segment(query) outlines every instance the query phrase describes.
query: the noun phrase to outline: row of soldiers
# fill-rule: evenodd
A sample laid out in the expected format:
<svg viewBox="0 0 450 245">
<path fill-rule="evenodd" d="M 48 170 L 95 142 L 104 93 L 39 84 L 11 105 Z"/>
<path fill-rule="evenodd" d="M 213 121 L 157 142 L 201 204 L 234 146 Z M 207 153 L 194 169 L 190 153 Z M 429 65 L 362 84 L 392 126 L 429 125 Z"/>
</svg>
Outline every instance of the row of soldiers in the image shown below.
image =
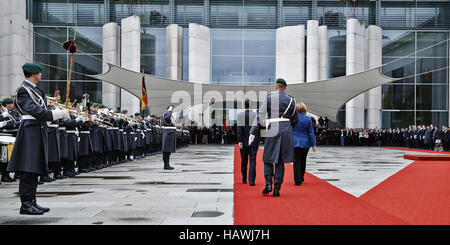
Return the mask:
<svg viewBox="0 0 450 245">
<path fill-rule="evenodd" d="M 79 174 L 93 171 L 137 159 L 141 159 L 161 151 L 163 128 L 161 124 L 161 120 L 154 115 L 143 118 L 139 112 L 130 117 L 126 109 L 119 113 L 113 113 L 102 104 L 93 103 L 91 107 L 91 118 L 85 118 L 70 114 L 70 118 L 64 118 L 48 123 L 48 160 L 49 170 L 47 175 L 40 175 L 39 184 L 69 177 L 73 177 Z M 12 98 L 5 98 L 2 102 L 3 110 L 0 116 L 0 133 L 16 137 L 21 120 L 19 114 L 15 108 Z M 189 131 L 185 129 L 177 129 L 176 135 L 176 147 L 186 146 L 190 140 Z M 12 182 L 20 178 L 20 173 L 15 173 L 13 179 L 6 170 L 7 163 L 0 164 L 1 182 Z"/>
<path fill-rule="evenodd" d="M 327 129 L 323 128 L 317 128 L 315 133 L 316 135 L 318 144 L 323 145 L 361 146 L 384 146 L 405 147 L 429 150 L 438 150 L 441 148 L 445 151 L 449 151 L 450 143 L 450 128 L 446 126 L 442 126 L 440 130 L 437 126 L 430 124 L 432 125 L 412 125 L 407 128 L 383 129 L 347 129 L 331 128 Z"/>
</svg>

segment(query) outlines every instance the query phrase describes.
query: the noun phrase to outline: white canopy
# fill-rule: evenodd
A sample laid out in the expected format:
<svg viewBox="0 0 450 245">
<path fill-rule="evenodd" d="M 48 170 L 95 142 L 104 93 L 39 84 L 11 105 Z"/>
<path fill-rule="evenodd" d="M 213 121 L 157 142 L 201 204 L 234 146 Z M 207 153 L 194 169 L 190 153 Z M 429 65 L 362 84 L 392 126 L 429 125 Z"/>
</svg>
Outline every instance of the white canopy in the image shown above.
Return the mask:
<svg viewBox="0 0 450 245">
<path fill-rule="evenodd" d="M 286 92 L 297 100 L 306 104 L 309 112 L 316 115 L 325 116 L 331 120 L 336 122 L 338 110 L 347 102 L 358 95 L 383 84 L 397 80 L 400 78 L 391 78 L 382 74 L 382 67 L 378 67 L 359 73 L 330 79 L 321 81 L 295 84 L 288 84 Z M 148 95 L 148 106 L 151 113 L 161 115 L 166 109 L 167 105 L 172 104 L 179 107 L 176 109 L 184 109 L 202 103 L 203 96 L 208 95 L 215 97 L 214 102 L 226 101 L 227 93 L 243 93 L 245 94 L 254 92 L 259 96 L 260 91 L 265 91 L 269 92 L 275 90 L 275 85 L 255 86 L 223 85 L 205 84 L 190 82 L 173 80 L 156 76 L 145 74 L 145 82 Z M 142 73 L 131 71 L 108 63 L 109 68 L 107 72 L 97 75 L 90 75 L 93 77 L 118 86 L 128 91 L 140 99 L 141 95 L 141 87 Z M 174 91 L 179 91 L 179 94 L 189 95 L 190 103 L 171 102 Z M 257 98 L 263 102 L 265 98 Z M 194 89 L 197 92 L 201 90 L 201 93 L 194 93 Z"/>
</svg>

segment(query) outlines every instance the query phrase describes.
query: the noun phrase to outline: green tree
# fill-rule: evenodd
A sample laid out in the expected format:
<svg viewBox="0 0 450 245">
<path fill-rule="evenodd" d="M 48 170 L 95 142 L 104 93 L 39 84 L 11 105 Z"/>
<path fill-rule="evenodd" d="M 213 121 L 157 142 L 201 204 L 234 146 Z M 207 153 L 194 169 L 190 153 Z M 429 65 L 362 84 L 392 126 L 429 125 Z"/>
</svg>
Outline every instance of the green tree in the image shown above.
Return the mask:
<svg viewBox="0 0 450 245">
<path fill-rule="evenodd" d="M 352 17 L 356 19 L 356 15 L 358 6 L 361 4 L 363 4 L 368 2 L 371 0 L 339 0 L 339 2 L 346 5 L 346 6 L 351 5 L 352 15 Z"/>
<path fill-rule="evenodd" d="M 128 14 L 129 16 L 134 15 L 138 4 L 142 4 L 149 3 L 147 4 L 151 3 L 151 0 L 110 0 L 114 3 L 118 4 L 122 4 L 126 5 L 128 10 Z"/>
</svg>

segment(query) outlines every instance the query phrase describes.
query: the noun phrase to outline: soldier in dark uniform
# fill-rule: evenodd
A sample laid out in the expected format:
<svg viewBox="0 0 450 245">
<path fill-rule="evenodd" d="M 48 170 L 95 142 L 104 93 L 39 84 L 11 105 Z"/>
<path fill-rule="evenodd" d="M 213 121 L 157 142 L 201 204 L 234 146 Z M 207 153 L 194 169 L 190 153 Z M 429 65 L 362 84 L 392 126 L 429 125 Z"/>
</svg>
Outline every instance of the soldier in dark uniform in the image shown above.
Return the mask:
<svg viewBox="0 0 450 245">
<path fill-rule="evenodd" d="M 4 133 L 10 134 L 14 137 L 16 137 L 20 123 L 20 116 L 16 109 L 14 107 L 13 99 L 11 98 L 5 98 L 2 102 L 4 107 L 7 109 L 5 111 L 1 113 L 0 118 L 0 122 L 3 120 L 4 124 L 0 126 Z M 1 182 L 13 182 L 16 180 L 12 178 L 11 178 L 8 171 L 6 171 L 7 166 L 6 162 L 5 164 L 0 163 L 1 178 Z"/>
<path fill-rule="evenodd" d="M 281 187 L 284 177 L 284 163 L 292 163 L 294 159 L 293 133 L 292 128 L 295 127 L 298 121 L 298 114 L 296 108 L 296 100 L 285 93 L 287 84 L 284 79 L 278 78 L 276 82 L 276 92 L 272 93 L 267 96 L 266 100 L 260 108 L 257 119 L 253 124 L 249 138 L 249 144 L 251 144 L 255 138 L 261 125 L 266 125 L 267 129 L 266 137 L 264 141 L 264 151 L 263 155 L 264 169 L 264 173 L 266 186 L 262 193 L 267 194 L 272 191 L 272 179 L 274 183 L 274 188 L 273 197 L 279 197 Z M 266 115 L 268 119 L 265 121 Z M 275 164 L 275 173 L 274 171 Z"/>
<path fill-rule="evenodd" d="M 75 161 L 77 161 L 79 148 L 78 145 L 78 134 L 77 127 L 81 127 L 84 122 L 81 118 L 72 117 L 72 120 L 66 121 L 65 123 L 67 139 L 67 157 L 62 159 L 63 172 L 63 176 L 69 177 L 73 177 L 78 174 L 75 170 Z"/>
<path fill-rule="evenodd" d="M 67 110 L 49 110 L 47 107 L 47 102 L 45 94 L 43 90 L 36 86 L 41 79 L 42 66 L 34 63 L 27 63 L 22 66 L 25 77 L 25 82 L 16 90 L 15 107 L 22 116 L 22 121 L 20 125 L 15 144 L 7 171 L 21 172 L 21 176 L 19 186 L 19 195 L 22 203 L 19 214 L 41 215 L 50 209 L 39 206 L 36 202 L 36 194 L 38 182 L 38 176 L 48 173 L 48 128 L 46 122 L 58 120 L 62 118 L 70 118 Z"/>
<path fill-rule="evenodd" d="M 247 183 L 247 172 L 248 160 L 250 160 L 248 175 L 249 185 L 254 186 L 255 185 L 256 171 L 256 157 L 259 145 L 259 135 L 257 134 L 254 141 L 250 145 L 248 141 L 251 127 L 257 115 L 258 114 L 250 109 L 250 100 L 245 100 L 244 105 L 245 111 L 239 113 L 237 119 L 238 126 L 237 131 L 238 142 L 240 150 L 241 158 L 241 167 L 242 181 L 244 184 Z"/>
<path fill-rule="evenodd" d="M 170 165 L 170 154 L 176 152 L 176 132 L 175 121 L 172 116 L 173 111 L 174 107 L 173 105 L 169 105 L 166 112 L 164 113 L 162 123 L 163 130 L 162 141 L 162 147 L 164 167 L 165 170 L 171 170 L 175 168 L 171 166 Z"/>
<path fill-rule="evenodd" d="M 48 124 L 48 144 L 49 142 L 48 151 L 48 161 L 50 170 L 53 171 L 57 168 L 58 165 L 61 160 L 60 155 L 60 137 L 59 126 L 57 121 L 55 121 L 50 124 Z M 51 182 L 56 180 L 55 178 L 51 178 L 48 174 L 40 177 L 41 182 Z"/>
<path fill-rule="evenodd" d="M 93 154 L 93 148 L 91 139 L 90 134 L 90 126 L 89 122 L 84 122 L 79 129 L 79 134 L 80 140 L 79 144 L 78 161 L 77 159 L 78 171 L 80 173 L 86 173 L 95 170 L 90 165 Z"/>
</svg>

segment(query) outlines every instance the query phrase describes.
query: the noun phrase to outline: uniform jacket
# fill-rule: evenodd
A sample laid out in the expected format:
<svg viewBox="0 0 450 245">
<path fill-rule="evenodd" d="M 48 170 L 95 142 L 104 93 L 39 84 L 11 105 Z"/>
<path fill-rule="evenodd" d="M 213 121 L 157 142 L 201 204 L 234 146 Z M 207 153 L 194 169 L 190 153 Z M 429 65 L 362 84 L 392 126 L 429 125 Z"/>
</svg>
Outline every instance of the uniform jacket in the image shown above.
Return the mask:
<svg viewBox="0 0 450 245">
<path fill-rule="evenodd" d="M 22 120 L 20 124 L 10 162 L 7 167 L 7 171 L 14 172 L 25 172 L 43 175 L 48 173 L 48 134 L 47 121 L 53 121 L 52 111 L 46 108 L 47 102 L 45 92 L 38 87 L 34 87 L 25 81 L 21 87 L 17 89 L 16 94 L 15 103 L 20 113 L 27 114 L 33 116 L 35 119 Z M 24 87 L 28 88 L 40 98 L 42 105 L 36 104 L 30 96 Z"/>
</svg>

